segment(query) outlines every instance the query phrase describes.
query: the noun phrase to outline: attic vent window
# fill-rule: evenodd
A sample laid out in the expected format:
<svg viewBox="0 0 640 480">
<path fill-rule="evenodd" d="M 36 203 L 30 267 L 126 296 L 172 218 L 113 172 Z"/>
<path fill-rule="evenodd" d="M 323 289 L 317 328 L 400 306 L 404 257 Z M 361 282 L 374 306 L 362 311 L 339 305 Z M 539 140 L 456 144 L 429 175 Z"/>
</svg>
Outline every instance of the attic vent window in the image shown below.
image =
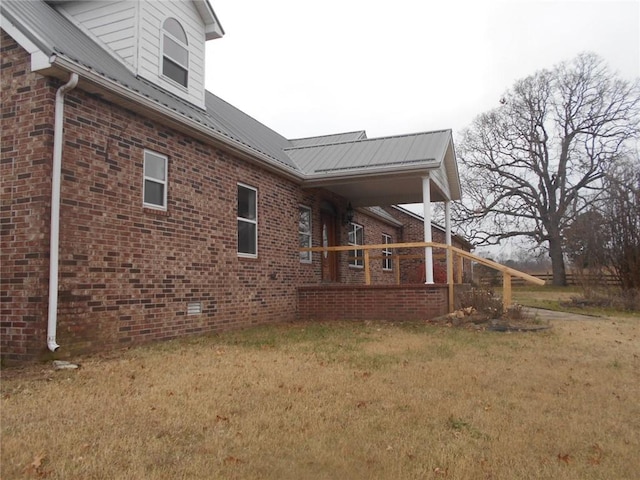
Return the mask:
<svg viewBox="0 0 640 480">
<path fill-rule="evenodd" d="M 188 84 L 188 73 L 189 61 L 188 43 L 186 34 L 180 23 L 173 18 L 169 18 L 163 23 L 162 54 L 162 74 L 186 88 Z"/>
</svg>

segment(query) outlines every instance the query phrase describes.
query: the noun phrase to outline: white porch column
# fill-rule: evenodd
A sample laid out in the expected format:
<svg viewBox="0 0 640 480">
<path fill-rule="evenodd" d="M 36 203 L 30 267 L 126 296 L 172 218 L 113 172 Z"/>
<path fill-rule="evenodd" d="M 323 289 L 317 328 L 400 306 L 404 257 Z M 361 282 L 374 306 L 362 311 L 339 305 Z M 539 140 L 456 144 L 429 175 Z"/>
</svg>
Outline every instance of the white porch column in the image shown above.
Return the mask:
<svg viewBox="0 0 640 480">
<path fill-rule="evenodd" d="M 422 178 L 423 194 L 424 220 L 424 234 L 425 242 L 432 242 L 431 211 L 430 184 L 430 177 L 429 174 Z M 432 247 L 425 247 L 425 272 L 426 284 L 434 284 L 433 273 L 433 268 Z"/>
<path fill-rule="evenodd" d="M 451 203 L 448 199 L 445 203 L 445 242 L 447 246 L 452 246 L 451 229 Z M 447 250 L 447 281 L 450 285 L 453 279 L 449 277 L 452 276 L 453 268 L 449 268 L 449 264 L 453 259 L 450 250 Z"/>
</svg>

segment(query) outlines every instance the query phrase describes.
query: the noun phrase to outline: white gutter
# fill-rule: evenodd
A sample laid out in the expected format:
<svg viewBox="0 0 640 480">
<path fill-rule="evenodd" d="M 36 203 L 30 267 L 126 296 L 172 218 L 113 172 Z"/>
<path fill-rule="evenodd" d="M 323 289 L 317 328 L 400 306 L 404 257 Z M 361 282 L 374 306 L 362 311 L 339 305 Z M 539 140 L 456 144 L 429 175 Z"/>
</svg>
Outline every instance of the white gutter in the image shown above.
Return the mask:
<svg viewBox="0 0 640 480">
<path fill-rule="evenodd" d="M 58 293 L 59 248 L 60 204 L 62 157 L 64 114 L 64 95 L 77 86 L 79 76 L 75 73 L 71 73 L 69 81 L 58 89 L 56 94 L 55 109 L 54 140 L 52 172 L 51 216 L 50 237 L 50 263 L 49 286 L 48 324 L 47 333 L 47 347 L 54 353 L 59 347 L 56 341 Z"/>
</svg>

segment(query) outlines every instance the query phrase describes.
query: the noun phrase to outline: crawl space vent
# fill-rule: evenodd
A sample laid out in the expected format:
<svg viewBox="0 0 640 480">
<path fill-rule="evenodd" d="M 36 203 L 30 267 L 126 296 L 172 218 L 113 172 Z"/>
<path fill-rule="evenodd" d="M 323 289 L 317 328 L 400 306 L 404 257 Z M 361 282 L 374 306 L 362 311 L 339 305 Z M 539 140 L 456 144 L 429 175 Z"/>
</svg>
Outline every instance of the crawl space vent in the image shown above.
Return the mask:
<svg viewBox="0 0 640 480">
<path fill-rule="evenodd" d="M 201 302 L 189 302 L 187 306 L 187 314 L 190 315 L 194 315 L 201 314 L 202 312 L 202 306 Z"/>
</svg>

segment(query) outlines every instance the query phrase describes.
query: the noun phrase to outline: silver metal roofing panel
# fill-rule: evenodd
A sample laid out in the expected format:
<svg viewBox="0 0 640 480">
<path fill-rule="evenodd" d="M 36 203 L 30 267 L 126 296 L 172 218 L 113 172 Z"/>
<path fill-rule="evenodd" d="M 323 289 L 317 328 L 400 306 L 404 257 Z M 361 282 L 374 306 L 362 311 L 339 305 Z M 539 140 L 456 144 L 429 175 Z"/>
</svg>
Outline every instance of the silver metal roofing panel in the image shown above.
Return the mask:
<svg viewBox="0 0 640 480">
<path fill-rule="evenodd" d="M 206 92 L 206 106 L 209 117 L 217 123 L 219 129 L 226 132 L 231 136 L 283 163 L 293 166 L 299 170 L 295 164 L 284 151 L 290 144 L 287 139 L 264 125 L 250 116 L 209 92 Z"/>
<path fill-rule="evenodd" d="M 451 133 L 448 129 L 444 131 L 428 132 L 408 135 L 370 139 L 344 143 L 290 148 L 286 150 L 288 155 L 297 162 L 301 169 L 309 174 L 317 174 L 350 170 L 358 170 L 377 167 L 425 164 L 426 167 L 432 168 L 442 162 L 451 138 Z"/>
<path fill-rule="evenodd" d="M 319 136 L 294 139 L 290 139 L 291 144 L 295 147 L 300 147 L 322 145 L 352 141 L 362 140 L 367 138 L 365 130 L 341 133 Z"/>
<path fill-rule="evenodd" d="M 348 163 L 352 156 L 353 143 L 350 142 L 346 143 L 331 145 L 331 156 L 321 155 L 324 149 L 320 147 L 317 152 L 317 159 L 319 159 L 321 163 L 316 167 L 317 169 L 328 170 L 335 168 L 335 165 L 342 165 Z"/>
<path fill-rule="evenodd" d="M 364 166 L 370 165 L 379 154 L 380 149 L 382 145 L 381 141 L 377 139 L 373 139 L 373 140 L 355 145 L 354 144 L 353 155 L 349 163 Z M 342 166 L 345 168 L 352 165 L 347 165 Z"/>
<path fill-rule="evenodd" d="M 376 165 L 387 163 L 403 162 L 407 160 L 417 160 L 414 158 L 407 158 L 406 155 L 411 142 L 413 142 L 413 138 L 392 138 L 380 142 L 381 144 L 374 161 Z"/>
<path fill-rule="evenodd" d="M 407 154 L 407 158 L 418 159 L 425 156 L 424 152 L 429 152 L 429 156 L 432 158 L 437 158 L 441 155 L 438 151 L 438 146 L 444 144 L 446 145 L 446 139 L 441 138 L 448 135 L 441 133 L 435 133 L 431 135 L 421 136 L 415 136 L 412 144 Z"/>
</svg>

